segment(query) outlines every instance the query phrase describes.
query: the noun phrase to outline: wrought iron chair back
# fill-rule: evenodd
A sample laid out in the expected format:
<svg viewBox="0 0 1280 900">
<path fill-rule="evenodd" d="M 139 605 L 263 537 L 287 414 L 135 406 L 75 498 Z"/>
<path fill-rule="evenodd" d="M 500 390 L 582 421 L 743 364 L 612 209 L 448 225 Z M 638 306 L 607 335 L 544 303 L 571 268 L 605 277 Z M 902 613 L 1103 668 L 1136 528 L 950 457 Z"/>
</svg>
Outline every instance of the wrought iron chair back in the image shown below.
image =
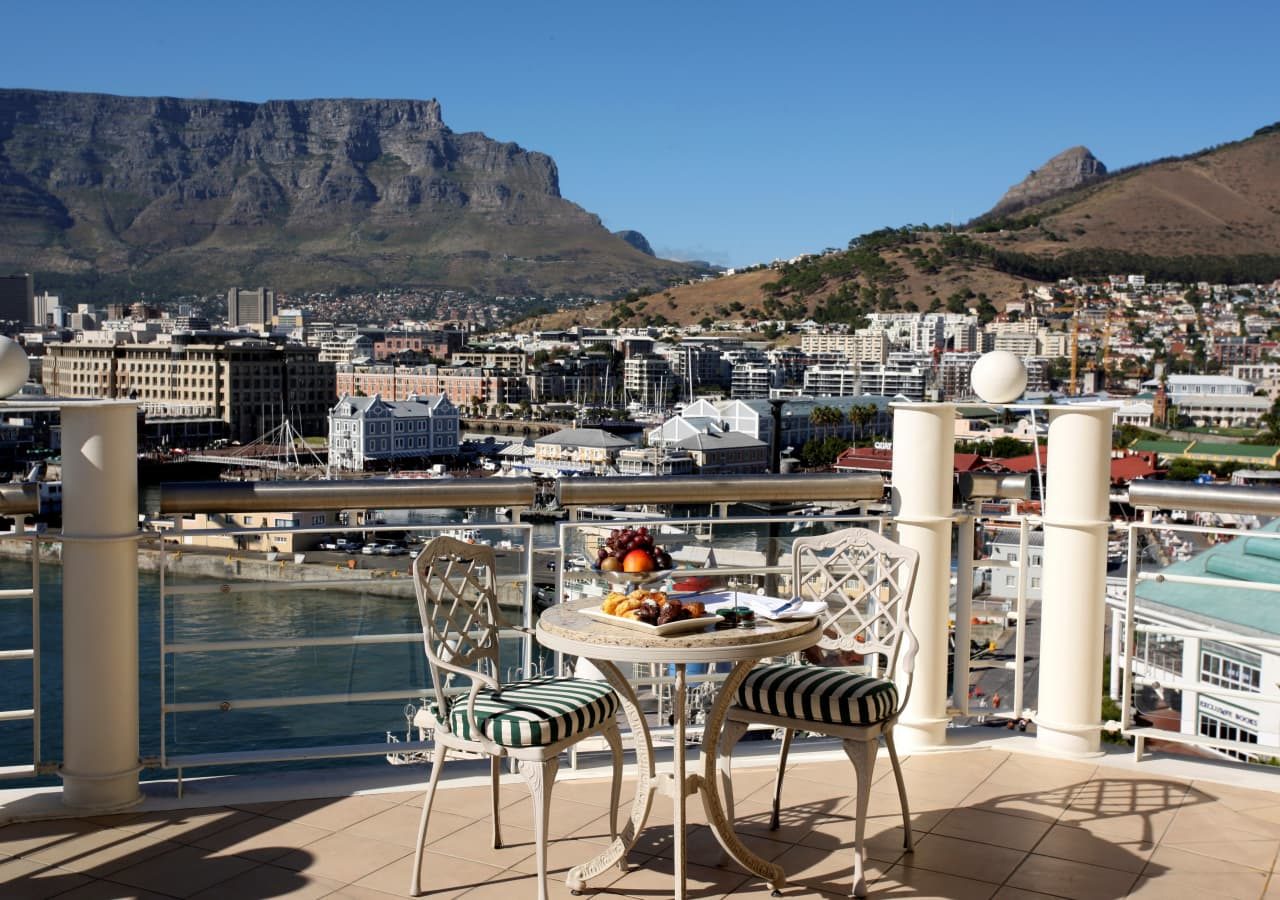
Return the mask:
<svg viewBox="0 0 1280 900">
<path fill-rule="evenodd" d="M 466 543 L 445 535 L 429 540 L 413 564 L 414 584 L 423 631 L 424 645 L 439 711 L 450 709 L 444 691 L 450 672 L 471 679 L 471 695 L 468 699 L 468 710 L 473 706 L 475 693 L 483 686 L 499 690 L 499 616 L 496 588 L 496 559 L 492 547 Z"/>
<path fill-rule="evenodd" d="M 819 600 L 827 603 L 827 610 L 820 618 L 823 636 L 818 645 L 822 650 L 860 654 L 877 676 L 892 678 L 900 671 L 907 675 L 912 671 L 917 644 L 907 625 L 907 614 L 918 561 L 917 552 L 901 546 L 866 528 L 849 528 L 822 535 L 798 538 L 792 543 L 792 594 L 807 600 Z"/>
</svg>

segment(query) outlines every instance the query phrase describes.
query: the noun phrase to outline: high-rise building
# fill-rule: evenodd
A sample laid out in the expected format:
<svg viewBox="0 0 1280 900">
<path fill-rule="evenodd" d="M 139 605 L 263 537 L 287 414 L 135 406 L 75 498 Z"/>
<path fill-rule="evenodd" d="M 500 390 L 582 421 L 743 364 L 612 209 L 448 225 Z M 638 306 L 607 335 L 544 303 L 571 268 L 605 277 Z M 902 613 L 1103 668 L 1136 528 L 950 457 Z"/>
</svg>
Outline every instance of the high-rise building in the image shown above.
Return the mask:
<svg viewBox="0 0 1280 900">
<path fill-rule="evenodd" d="M 265 329 L 271 322 L 276 312 L 274 291 L 262 287 L 254 291 L 237 288 L 231 288 L 228 293 L 228 322 L 231 327 L 246 325 L 256 325 Z"/>
<path fill-rule="evenodd" d="M 34 320 L 34 287 L 32 274 L 27 273 L 0 275 L 0 319 L 26 324 L 32 324 Z"/>
</svg>

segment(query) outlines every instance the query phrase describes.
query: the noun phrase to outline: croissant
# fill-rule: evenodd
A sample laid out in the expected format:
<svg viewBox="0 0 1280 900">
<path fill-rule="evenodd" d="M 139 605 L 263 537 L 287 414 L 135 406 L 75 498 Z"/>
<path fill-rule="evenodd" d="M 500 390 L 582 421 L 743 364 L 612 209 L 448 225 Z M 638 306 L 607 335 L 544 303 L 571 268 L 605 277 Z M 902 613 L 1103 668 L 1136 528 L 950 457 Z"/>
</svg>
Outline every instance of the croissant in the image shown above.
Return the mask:
<svg viewBox="0 0 1280 900">
<path fill-rule="evenodd" d="M 618 616 L 625 616 L 632 611 L 639 610 L 643 604 L 642 600 L 628 597 L 615 605 L 612 614 Z"/>
<path fill-rule="evenodd" d="M 615 591 L 608 594 L 604 599 L 601 609 L 606 614 L 614 614 L 617 606 L 626 599 L 626 595 Z"/>
</svg>

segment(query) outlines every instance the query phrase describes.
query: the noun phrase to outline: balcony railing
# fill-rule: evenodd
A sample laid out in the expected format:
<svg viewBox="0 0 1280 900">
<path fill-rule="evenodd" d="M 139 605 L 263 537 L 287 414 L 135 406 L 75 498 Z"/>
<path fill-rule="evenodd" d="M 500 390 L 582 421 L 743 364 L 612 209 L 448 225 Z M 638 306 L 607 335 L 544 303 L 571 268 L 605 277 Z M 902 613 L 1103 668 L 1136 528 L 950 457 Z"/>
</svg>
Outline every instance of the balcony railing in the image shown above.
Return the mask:
<svg viewBox="0 0 1280 900">
<path fill-rule="evenodd" d="M 653 521 L 686 530 L 692 542 L 751 528 L 764 556 L 758 564 L 711 567 L 707 574 L 746 578 L 767 589 L 785 590 L 789 568 L 784 564 L 786 531 L 802 522 L 812 529 L 871 522 L 886 528 L 891 521 L 898 539 L 922 542 L 929 548 L 931 571 L 912 614 L 924 646 L 913 701 L 936 703 L 903 726 L 915 726 L 927 742 L 930 730 L 970 711 L 966 688 L 970 679 L 967 629 L 972 613 L 972 572 L 997 562 L 975 558 L 972 541 L 975 525 L 982 523 L 982 500 L 1012 493 L 997 482 L 967 492 L 963 507 L 951 505 L 950 470 L 921 474 L 937 497 L 932 507 L 913 506 L 899 495 L 915 489 L 914 473 L 900 473 L 895 483 L 892 515 L 875 515 L 863 507 L 880 502 L 885 488 L 879 476 L 810 476 L 577 480 L 562 482 L 559 500 L 572 514 L 553 543 L 538 548 L 529 525 L 469 525 L 465 527 L 511 532 L 515 560 L 503 580 L 513 618 L 506 633 L 512 671 L 530 672 L 558 662 L 541 654 L 529 635 L 535 617 L 534 583 L 550 561 L 555 571 L 554 596 L 559 597 L 586 578 L 566 565 L 583 548 L 573 538 L 587 527 L 573 511 L 603 504 L 706 504 L 707 515 L 684 519 L 656 517 Z M 248 657 L 263 671 L 282 675 L 288 671 L 283 656 L 363 653 L 398 648 L 408 657 L 419 639 L 415 609 L 397 628 L 380 622 L 376 628 L 281 633 L 268 622 L 261 631 L 244 634 L 186 634 L 195 601 L 242 603 L 267 590 L 277 595 L 308 588 L 353 591 L 401 582 L 408 597 L 409 578 L 349 574 L 294 583 L 289 559 L 277 560 L 270 579 L 216 579 L 207 583 L 174 581 L 172 561 L 178 551 L 160 542 L 160 577 L 154 632 L 160 688 L 154 730 L 144 722 L 133 734 L 143 733 L 143 763 L 165 770 L 241 762 L 272 762 L 373 755 L 387 750 L 379 742 L 330 740 L 343 729 L 329 727 L 341 718 L 317 713 L 327 707 L 401 705 L 425 695 L 425 672 L 416 682 L 352 683 L 343 689 L 277 690 L 251 694 L 226 683 L 231 661 Z M 154 519 L 178 523 L 180 515 L 374 508 L 397 510 L 508 506 L 517 511 L 531 507 L 535 498 L 532 484 L 495 479 L 458 481 L 263 482 L 171 484 L 147 494 L 142 506 Z M 1030 534 L 1042 523 L 1048 538 L 1064 541 L 1063 533 L 1088 536 L 1093 555 L 1081 555 L 1080 573 L 1103 584 L 1103 573 L 1092 568 L 1099 536 L 1105 553 L 1107 523 L 1088 510 L 1067 515 L 1051 510 L 1042 518 L 1020 516 L 1015 522 L 1019 535 L 1019 566 L 1005 565 L 1021 579 L 1015 600 L 1014 701 L 1008 715 L 1032 719 L 1045 730 L 1097 739 L 1097 691 L 1091 686 L 1092 664 L 1081 667 L 1072 691 L 1094 704 L 1077 719 L 1042 719 L 1038 700 L 1021 696 L 1024 660 L 1032 653 L 1025 631 L 1030 609 L 1024 564 Z M 171 728 L 200 719 L 215 721 L 243 713 L 280 725 L 267 717 L 285 711 L 299 713 L 317 724 L 309 744 L 281 740 L 251 749 L 228 740 L 209 752 L 171 745 Z M 83 615 L 94 571 L 85 569 L 86 549 L 126 545 L 132 555 L 143 536 L 133 532 L 88 533 L 82 524 L 61 536 L 67 546 L 65 575 L 78 577 L 77 615 Z M 1178 508 L 1280 512 L 1274 492 L 1211 489 L 1176 496 Z M 16 646 L 6 664 L 33 660 L 37 682 L 31 705 L 9 703 L 38 726 L 34 763 L 15 772 L 47 771 L 65 760 L 40 750 L 39 621 L 30 649 Z M 946 574 L 952 531 L 958 542 L 955 619 L 957 646 L 953 692 L 934 692 L 946 669 Z M 794 517 L 767 511 L 769 504 L 797 505 L 829 500 L 860 509 L 846 515 Z M 176 524 L 173 537 L 230 536 L 282 532 L 296 535 L 333 528 L 188 529 Z M 1125 622 L 1127 647 L 1142 624 L 1136 622 L 1133 587 L 1145 577 L 1134 570 L 1139 525 L 1130 530 L 1130 573 Z M 35 511 L 33 491 L 0 491 L 0 506 L 9 514 Z M 66 702 L 83 706 L 94 699 L 84 683 L 68 682 Z M 40 610 L 39 560 L 33 562 L 33 588 L 14 588 Z M 730 504 L 760 503 L 761 515 L 728 517 Z M 113 641 L 88 644 L 119 671 Z M 1136 739 L 1140 753 L 1149 733 L 1135 727 L 1127 712 L 1121 729 Z M 1133 501 L 1142 507 L 1165 503 L 1170 497 L 1153 497 L 1138 486 Z M 1133 696 L 1134 660 L 1124 659 L 1124 697 Z M 668 688 L 663 671 L 643 675 L 661 693 Z M 82 639 L 79 619 L 69 614 L 64 633 Z M 405 529 L 403 524 L 356 526 L 370 532 Z M 65 663 L 72 674 L 84 661 L 69 652 Z M 1096 604 L 1101 623 L 1103 596 L 1082 598 L 1083 604 Z M 1060 681 L 1074 677 L 1059 663 L 1052 676 Z M 101 578 L 102 592 L 109 593 L 117 581 Z M 426 533 L 448 526 L 408 525 Z M 1276 650 L 1277 642 L 1265 640 L 1252 645 Z M 206 670 L 193 677 L 195 662 L 206 662 Z M 1214 745 L 1233 752 L 1241 749 L 1218 740 Z M 422 746 L 412 743 L 392 749 L 413 750 Z M 84 520 L 83 506 L 70 519 Z M 1175 734 L 1161 731 L 1158 738 L 1175 739 Z M 1249 745 L 1254 754 L 1272 749 Z M 1259 590 L 1264 597 L 1277 588 Z"/>
</svg>

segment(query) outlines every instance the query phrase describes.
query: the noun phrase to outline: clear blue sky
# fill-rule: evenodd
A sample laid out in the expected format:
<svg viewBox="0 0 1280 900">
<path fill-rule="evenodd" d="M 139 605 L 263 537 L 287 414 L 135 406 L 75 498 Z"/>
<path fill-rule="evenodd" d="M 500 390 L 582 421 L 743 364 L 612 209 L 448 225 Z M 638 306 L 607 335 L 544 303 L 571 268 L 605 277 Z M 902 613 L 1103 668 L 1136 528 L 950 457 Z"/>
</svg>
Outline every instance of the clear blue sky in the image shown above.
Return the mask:
<svg viewBox="0 0 1280 900">
<path fill-rule="evenodd" d="M 559 166 L 563 195 L 601 216 L 608 227 L 640 229 L 663 255 L 738 265 L 844 244 L 852 236 L 889 223 L 962 221 L 991 207 L 1007 187 L 1061 149 L 1084 143 L 1111 168 L 1235 139 L 1280 119 L 1275 40 L 1280 30 L 1280 5 L 1273 2 L 1041 3 L 1016 2 L 644 3 L 451 3 L 251 2 L 66 2 L 6 3 L 0 86 L 252 100 L 335 96 L 438 98 L 454 131 L 478 131 L 553 155 Z"/>
</svg>

